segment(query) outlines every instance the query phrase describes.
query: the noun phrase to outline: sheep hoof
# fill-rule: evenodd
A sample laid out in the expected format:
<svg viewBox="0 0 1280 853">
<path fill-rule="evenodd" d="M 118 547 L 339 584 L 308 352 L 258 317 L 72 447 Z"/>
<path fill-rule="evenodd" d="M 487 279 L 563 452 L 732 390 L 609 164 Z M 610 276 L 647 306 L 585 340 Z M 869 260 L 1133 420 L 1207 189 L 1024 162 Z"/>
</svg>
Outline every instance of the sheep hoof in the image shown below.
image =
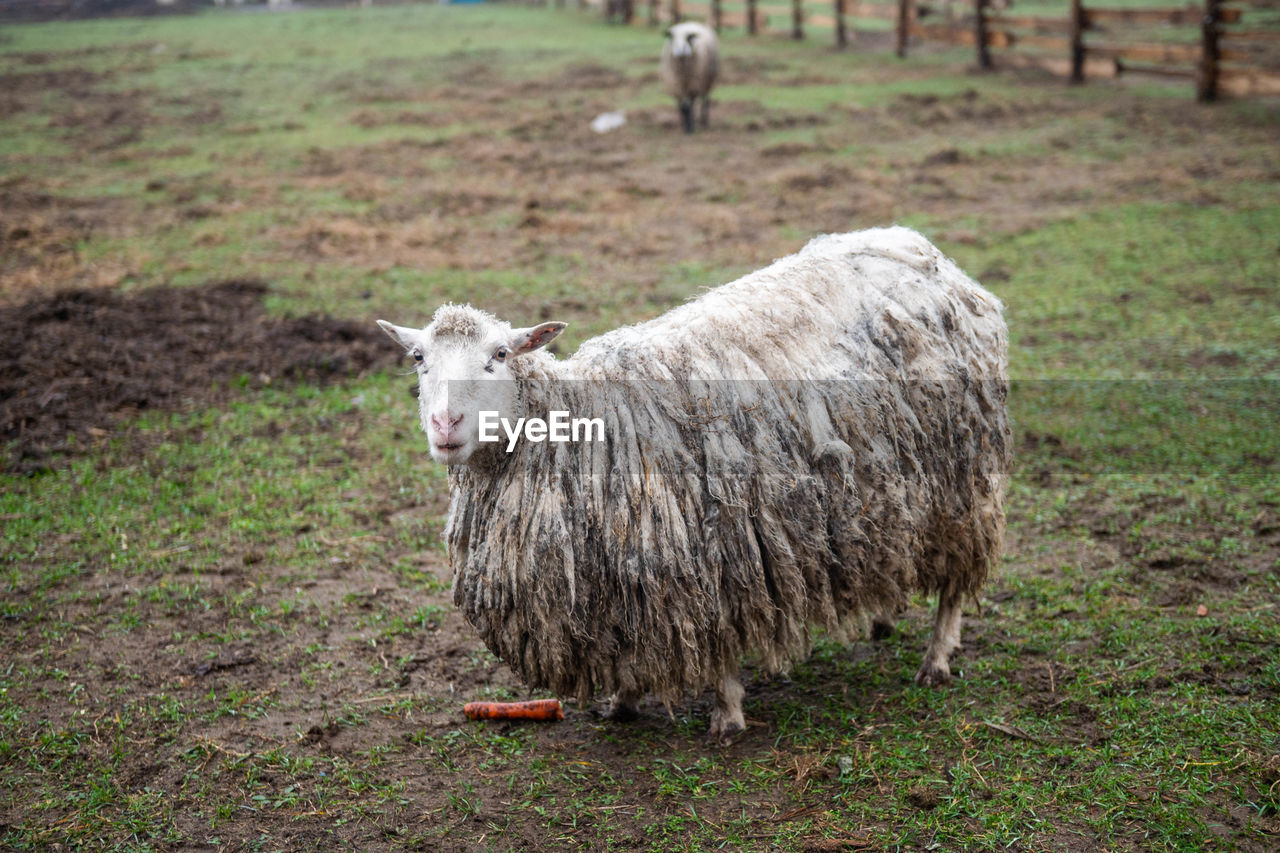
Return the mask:
<svg viewBox="0 0 1280 853">
<path fill-rule="evenodd" d="M 925 662 L 915 676 L 915 682 L 918 686 L 931 687 L 940 687 L 949 684 L 952 678 L 948 664 L 944 662 L 940 664 Z"/>
<path fill-rule="evenodd" d="M 871 628 L 871 639 L 876 642 L 885 640 L 892 636 L 894 632 L 894 626 L 892 622 L 878 621 L 873 621 Z"/>
<path fill-rule="evenodd" d="M 732 745 L 737 736 L 746 730 L 745 723 L 738 723 L 731 721 L 725 721 L 721 723 L 713 722 L 707 734 L 708 743 L 713 746 L 726 747 Z"/>
<path fill-rule="evenodd" d="M 627 723 L 635 721 L 639 716 L 639 711 L 634 705 L 613 700 L 609 705 L 603 714 L 603 718 L 612 722 L 623 723 Z"/>
</svg>

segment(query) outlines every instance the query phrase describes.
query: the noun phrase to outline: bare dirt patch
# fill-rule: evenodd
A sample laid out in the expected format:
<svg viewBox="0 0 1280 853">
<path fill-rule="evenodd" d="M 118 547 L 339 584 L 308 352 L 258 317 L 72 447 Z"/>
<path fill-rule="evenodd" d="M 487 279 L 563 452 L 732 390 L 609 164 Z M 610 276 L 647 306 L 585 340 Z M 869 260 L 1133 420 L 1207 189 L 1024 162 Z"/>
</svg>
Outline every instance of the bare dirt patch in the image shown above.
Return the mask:
<svg viewBox="0 0 1280 853">
<path fill-rule="evenodd" d="M 64 68 L 0 73 L 0 117 L 7 118 L 25 111 L 36 109 L 45 95 L 53 90 L 73 96 L 85 96 L 91 93 L 94 87 L 109 77 L 104 73 L 78 68 Z M 27 58 L 28 64 L 38 64 Z"/>
<path fill-rule="evenodd" d="M 152 120 L 145 106 L 146 96 L 138 91 L 100 92 L 93 97 L 83 99 L 50 120 L 49 126 L 65 130 L 70 140 L 87 145 L 94 151 L 106 151 L 136 142 L 142 138 L 143 130 Z"/>
<path fill-rule="evenodd" d="M 0 299 L 26 297 L 45 288 L 50 281 L 57 282 L 102 285 L 118 283 L 122 272 L 108 265 L 87 265 L 80 256 L 79 246 L 94 237 L 115 234 L 119 226 L 118 215 L 121 205 L 111 199 L 58 196 L 42 191 L 20 177 L 0 182 Z"/>
<path fill-rule="evenodd" d="M 46 114 L 50 100 L 57 99 L 62 107 L 49 115 L 48 126 L 82 149 L 100 152 L 124 146 L 140 139 L 144 127 L 156 121 L 147 111 L 152 94 L 142 89 L 120 90 L 112 88 L 118 69 L 98 70 L 58 64 L 53 67 L 44 67 L 46 62 L 61 63 L 85 55 L 87 51 L 67 51 L 55 53 L 26 55 L 25 64 L 35 70 L 19 70 L 0 73 L 0 118 L 16 118 Z M 150 59 L 151 44 L 143 44 L 111 51 L 141 51 Z"/>
<path fill-rule="evenodd" d="M 111 433 L 123 418 L 141 411 L 203 405 L 226 396 L 235 387 L 259 387 L 278 380 L 324 382 L 347 378 L 391 363 L 394 355 L 375 328 L 329 318 L 280 318 L 265 313 L 260 302 L 268 287 L 256 281 L 231 281 L 195 288 L 157 288 L 129 294 L 100 290 L 74 290 L 0 309 L 0 437 L 8 446 L 7 470 L 31 470 L 47 465 L 51 454 L 87 448 Z"/>
</svg>

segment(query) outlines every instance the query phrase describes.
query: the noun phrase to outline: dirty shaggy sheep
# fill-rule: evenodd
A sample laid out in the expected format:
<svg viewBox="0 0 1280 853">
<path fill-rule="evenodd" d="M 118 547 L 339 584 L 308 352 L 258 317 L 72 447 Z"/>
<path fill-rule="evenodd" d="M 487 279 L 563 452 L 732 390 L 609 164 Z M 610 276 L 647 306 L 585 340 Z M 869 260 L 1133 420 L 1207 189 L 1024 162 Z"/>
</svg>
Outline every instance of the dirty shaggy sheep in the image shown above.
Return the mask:
<svg viewBox="0 0 1280 853">
<path fill-rule="evenodd" d="M 667 703 L 710 685 L 717 690 L 710 735 L 722 739 L 743 728 L 740 662 L 752 658 L 766 672 L 782 671 L 809 652 L 815 627 L 843 636 L 887 625 L 916 590 L 940 597 L 935 627 L 916 680 L 925 685 L 949 681 L 949 657 L 959 645 L 962 598 L 978 591 L 1001 547 L 1010 452 L 1006 368 L 1007 333 L 999 303 L 920 235 L 903 227 L 816 238 L 803 250 L 649 321 L 588 339 L 570 359 L 557 360 L 542 348 L 565 328 L 552 322 L 520 330 L 470 306 L 445 305 L 421 331 L 379 322 L 418 362 L 420 418 L 435 460 L 448 465 L 452 502 L 446 533 L 457 605 L 485 641 L 528 685 L 586 701 L 599 691 L 613 694 L 612 714 L 624 718 L 650 692 Z M 604 441 L 488 443 L 479 441 L 479 412 L 546 418 L 555 409 L 606 421 Z"/>
</svg>

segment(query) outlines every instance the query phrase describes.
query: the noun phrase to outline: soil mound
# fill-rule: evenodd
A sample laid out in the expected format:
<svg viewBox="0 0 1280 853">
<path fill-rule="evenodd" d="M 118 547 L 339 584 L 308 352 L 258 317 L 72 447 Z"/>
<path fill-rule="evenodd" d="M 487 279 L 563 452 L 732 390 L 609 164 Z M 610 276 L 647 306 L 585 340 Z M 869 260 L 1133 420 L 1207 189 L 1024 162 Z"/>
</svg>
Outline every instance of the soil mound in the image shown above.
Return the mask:
<svg viewBox="0 0 1280 853">
<path fill-rule="evenodd" d="M 125 418 L 142 410 L 168 410 L 213 403 L 244 389 L 282 381 L 325 383 L 350 378 L 394 362 L 397 354 L 373 325 L 322 317 L 285 318 L 266 314 L 261 304 L 267 285 L 253 280 L 232 280 L 199 287 L 160 287 L 127 294 L 104 290 L 69 290 L 0 309 L 0 441 L 5 445 L 0 464 L 7 471 L 33 472 L 50 467 L 51 456 L 89 448 Z"/>
</svg>

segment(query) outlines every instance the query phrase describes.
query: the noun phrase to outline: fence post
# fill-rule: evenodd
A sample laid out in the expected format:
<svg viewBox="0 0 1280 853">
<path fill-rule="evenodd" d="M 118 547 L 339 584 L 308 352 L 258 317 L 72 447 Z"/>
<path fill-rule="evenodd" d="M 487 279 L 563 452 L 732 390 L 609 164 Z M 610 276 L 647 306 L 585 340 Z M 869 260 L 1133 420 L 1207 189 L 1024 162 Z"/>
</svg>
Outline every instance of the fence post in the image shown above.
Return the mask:
<svg viewBox="0 0 1280 853">
<path fill-rule="evenodd" d="M 914 0 L 898 0 L 898 15 L 896 32 L 897 44 L 897 56 L 904 59 L 907 54 L 907 46 L 912 20 L 914 16 Z"/>
<path fill-rule="evenodd" d="M 711 0 L 711 27 L 719 33 L 722 28 L 722 4 L 721 0 Z"/>
<path fill-rule="evenodd" d="M 1197 81 L 1197 99 L 1202 102 L 1212 102 L 1217 100 L 1220 52 L 1219 39 L 1219 24 L 1221 16 L 1221 0 L 1206 0 L 1205 14 L 1202 23 L 1202 59 Z"/>
<path fill-rule="evenodd" d="M 647 22 L 649 27 L 656 27 L 659 19 L 658 8 L 660 0 L 649 0 L 648 5 L 648 18 Z"/>
<path fill-rule="evenodd" d="M 802 0 L 792 0 L 792 38 L 797 40 L 804 39 Z"/>
<path fill-rule="evenodd" d="M 846 0 L 834 0 L 835 24 L 835 41 L 838 48 L 844 48 L 847 44 L 847 31 L 845 18 L 846 10 Z"/>
<path fill-rule="evenodd" d="M 747 0 L 747 31 L 750 36 L 756 36 L 758 32 L 757 7 L 757 0 Z"/>
<path fill-rule="evenodd" d="M 975 0 L 975 38 L 977 49 L 977 58 L 979 69 L 988 70 L 992 68 L 992 61 L 988 44 L 987 11 L 989 0 Z"/>
<path fill-rule="evenodd" d="M 1082 84 L 1085 78 L 1084 73 L 1085 48 L 1084 44 L 1085 12 L 1082 0 L 1071 0 L 1070 39 L 1070 58 L 1071 66 L 1070 83 L 1075 84 Z"/>
<path fill-rule="evenodd" d="M 682 16 L 680 6 L 680 0 L 671 0 L 671 14 L 673 23 L 680 23 L 682 20 Z"/>
</svg>

